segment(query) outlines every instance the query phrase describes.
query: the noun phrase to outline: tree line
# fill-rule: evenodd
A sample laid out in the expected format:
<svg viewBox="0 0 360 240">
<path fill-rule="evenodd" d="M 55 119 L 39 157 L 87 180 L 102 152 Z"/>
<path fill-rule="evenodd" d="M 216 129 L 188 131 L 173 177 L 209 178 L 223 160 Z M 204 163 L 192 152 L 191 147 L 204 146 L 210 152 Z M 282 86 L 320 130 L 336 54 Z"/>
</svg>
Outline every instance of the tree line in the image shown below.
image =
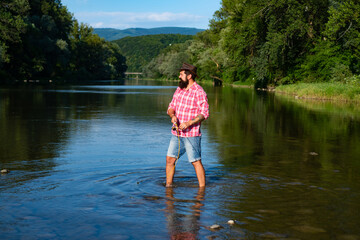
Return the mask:
<svg viewBox="0 0 360 240">
<path fill-rule="evenodd" d="M 163 69 L 174 69 L 183 61 L 189 61 L 198 67 L 199 75 L 204 79 L 218 78 L 229 83 L 237 81 L 253 84 L 261 87 L 299 82 L 326 82 L 335 81 L 339 82 L 360 81 L 360 3 L 356 0 L 266 0 L 262 1 L 252 0 L 222 0 L 220 9 L 214 13 L 207 30 L 197 34 L 193 40 L 172 48 L 152 59 L 144 69 L 151 70 L 152 74 L 170 78 L 177 75 L 176 71 L 171 72 L 163 71 Z"/>
<path fill-rule="evenodd" d="M 139 38 L 127 38 L 121 41 L 107 42 L 94 33 L 92 28 L 85 24 L 79 23 L 59 0 L 2 0 L 0 5 L 0 78 L 2 82 L 34 78 L 43 79 L 67 79 L 72 80 L 95 79 L 113 79 L 122 77 L 126 69 L 125 54 L 131 70 L 141 70 L 151 77 L 176 78 L 178 74 L 178 68 L 184 60 L 197 66 L 200 79 L 217 78 L 229 83 L 238 82 L 250 83 L 261 87 L 299 82 L 360 82 L 360 3 L 356 0 L 222 0 L 220 9 L 214 13 L 207 30 L 199 33 L 194 37 L 190 36 L 178 37 L 160 36 Z"/>
<path fill-rule="evenodd" d="M 132 37 L 125 37 L 111 42 L 115 43 L 119 46 L 122 53 L 126 58 L 126 62 L 128 67 L 128 71 L 134 72 L 143 71 L 145 66 L 154 58 L 160 54 L 166 49 L 174 44 L 183 43 L 188 40 L 193 39 L 193 35 L 175 34 L 157 34 L 153 35 L 148 35 Z"/>
<path fill-rule="evenodd" d="M 80 81 L 84 80 L 99 79 L 115 79 L 122 78 L 126 69 L 125 58 L 121 53 L 118 45 L 106 41 L 93 33 L 93 29 L 89 26 L 83 23 L 79 23 L 61 2 L 60 0 L 2 0 L 0 4 L 0 73 L 1 83 L 10 83 L 17 80 L 30 79 L 50 79 L 54 80 L 61 79 Z"/>
</svg>

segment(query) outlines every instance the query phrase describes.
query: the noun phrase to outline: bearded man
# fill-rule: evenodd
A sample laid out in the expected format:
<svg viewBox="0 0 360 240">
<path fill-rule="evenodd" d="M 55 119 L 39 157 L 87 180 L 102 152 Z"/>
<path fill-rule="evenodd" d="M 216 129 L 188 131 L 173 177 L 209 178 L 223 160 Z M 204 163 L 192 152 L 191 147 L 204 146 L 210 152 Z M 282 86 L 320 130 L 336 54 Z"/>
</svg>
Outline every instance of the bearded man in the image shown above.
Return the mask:
<svg viewBox="0 0 360 240">
<path fill-rule="evenodd" d="M 197 77 L 197 68 L 191 64 L 183 63 L 179 76 L 179 86 L 176 90 L 170 103 L 167 112 L 170 117 L 173 124 L 176 125 L 177 129 L 172 129 L 172 134 L 166 158 L 166 187 L 171 187 L 173 183 L 173 179 L 175 171 L 175 161 L 186 152 L 189 162 L 193 164 L 200 188 L 206 186 L 205 175 L 205 171 L 201 159 L 201 122 L 209 117 L 209 107 L 206 93 L 205 92 L 202 87 L 195 82 L 195 78 Z M 180 153 L 179 148 L 178 139 L 180 139 Z"/>
</svg>

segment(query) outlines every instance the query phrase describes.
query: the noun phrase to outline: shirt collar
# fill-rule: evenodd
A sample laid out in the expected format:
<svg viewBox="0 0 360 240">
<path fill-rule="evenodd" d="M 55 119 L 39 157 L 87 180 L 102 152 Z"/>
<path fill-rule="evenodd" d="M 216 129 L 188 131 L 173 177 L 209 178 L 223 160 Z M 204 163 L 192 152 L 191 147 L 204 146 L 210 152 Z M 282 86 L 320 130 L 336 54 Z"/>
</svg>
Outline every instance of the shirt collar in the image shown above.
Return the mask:
<svg viewBox="0 0 360 240">
<path fill-rule="evenodd" d="M 197 83 L 195 81 L 188 90 L 189 91 L 190 91 L 194 90 L 197 86 L 196 87 Z"/>
</svg>

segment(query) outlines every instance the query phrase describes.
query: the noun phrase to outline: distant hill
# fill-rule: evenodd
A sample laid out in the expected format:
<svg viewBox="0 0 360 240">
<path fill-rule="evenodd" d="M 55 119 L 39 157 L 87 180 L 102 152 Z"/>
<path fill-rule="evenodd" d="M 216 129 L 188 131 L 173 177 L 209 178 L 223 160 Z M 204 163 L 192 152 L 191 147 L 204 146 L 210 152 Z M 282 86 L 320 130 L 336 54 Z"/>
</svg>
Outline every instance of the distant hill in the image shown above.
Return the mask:
<svg viewBox="0 0 360 240">
<path fill-rule="evenodd" d="M 131 28 L 122 30 L 110 28 L 96 28 L 94 29 L 94 33 L 98 34 L 98 35 L 106 40 L 110 41 L 120 39 L 129 36 L 131 37 L 148 35 L 167 34 L 175 34 L 190 35 L 194 35 L 198 33 L 199 32 L 204 31 L 204 29 L 190 28 L 176 27 L 163 27 L 159 28 L 152 28 L 148 29 L 144 28 Z"/>
<path fill-rule="evenodd" d="M 160 34 L 156 35 L 149 35 L 133 37 L 127 37 L 120 39 L 111 41 L 119 45 L 121 53 L 126 57 L 126 63 L 128 67 L 127 71 L 142 71 L 142 68 L 145 66 L 164 49 L 171 46 L 176 46 L 176 44 L 183 43 L 189 40 L 193 39 L 194 35 L 168 34 Z"/>
</svg>

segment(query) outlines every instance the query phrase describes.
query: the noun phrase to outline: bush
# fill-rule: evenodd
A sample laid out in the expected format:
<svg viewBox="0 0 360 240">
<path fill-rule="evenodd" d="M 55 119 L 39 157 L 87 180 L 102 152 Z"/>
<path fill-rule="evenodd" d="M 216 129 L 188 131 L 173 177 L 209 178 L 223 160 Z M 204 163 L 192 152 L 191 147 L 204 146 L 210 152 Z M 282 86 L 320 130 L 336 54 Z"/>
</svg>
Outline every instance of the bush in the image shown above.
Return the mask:
<svg viewBox="0 0 360 240">
<path fill-rule="evenodd" d="M 345 78 L 344 81 L 346 84 L 358 87 L 360 87 L 360 75 L 353 75 L 353 76 Z"/>
<path fill-rule="evenodd" d="M 334 82 L 340 82 L 345 83 L 345 79 L 353 75 L 352 74 L 352 73 L 349 67 L 350 66 L 345 65 L 340 63 L 341 64 L 337 64 L 332 68 L 331 73 L 333 83 Z"/>
</svg>

